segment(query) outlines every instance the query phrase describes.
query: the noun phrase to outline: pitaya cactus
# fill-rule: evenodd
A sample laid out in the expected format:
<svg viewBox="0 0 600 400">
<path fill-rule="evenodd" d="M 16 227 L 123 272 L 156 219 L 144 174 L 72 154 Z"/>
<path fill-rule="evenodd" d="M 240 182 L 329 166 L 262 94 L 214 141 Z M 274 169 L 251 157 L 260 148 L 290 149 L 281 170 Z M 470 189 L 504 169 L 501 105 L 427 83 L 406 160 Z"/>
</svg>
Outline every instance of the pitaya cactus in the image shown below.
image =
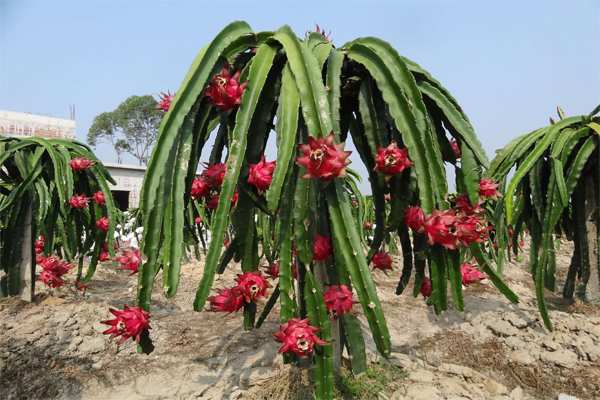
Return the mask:
<svg viewBox="0 0 600 400">
<path fill-rule="evenodd" d="M 221 74 L 215 75 L 212 80 L 209 88 L 204 92 L 204 96 L 210 97 L 211 100 L 214 105 L 224 111 L 230 111 L 240 105 L 243 92 L 249 82 L 247 81 L 241 84 L 238 81 L 242 72 L 240 69 L 232 76 L 230 75 L 229 68 L 229 64 L 225 63 Z"/>
<path fill-rule="evenodd" d="M 296 157 L 297 164 L 308 169 L 302 178 L 315 178 L 327 183 L 337 177 L 348 177 L 345 167 L 351 163 L 348 157 L 353 152 L 344 150 L 345 142 L 334 146 L 334 134 L 333 131 L 325 138 L 321 135 L 316 139 L 311 136 L 308 137 L 308 144 L 298 144 L 298 148 L 305 155 Z"/>
<path fill-rule="evenodd" d="M 110 338 L 112 339 L 120 335 L 121 337 L 118 343 L 119 345 L 130 338 L 139 343 L 142 331 L 146 329 L 150 329 L 149 317 L 149 313 L 145 311 L 138 306 L 132 307 L 125 305 L 123 311 L 120 311 L 112 309 L 108 310 L 117 318 L 111 320 L 99 321 L 102 323 L 112 327 L 102 333 L 105 334 L 111 334 Z"/>
<path fill-rule="evenodd" d="M 288 321 L 280 326 L 280 332 L 274 334 L 276 341 L 283 344 L 278 353 L 292 354 L 293 353 L 302 358 L 308 358 L 308 354 L 313 352 L 314 345 L 318 345 L 325 346 L 331 343 L 320 339 L 315 333 L 322 328 L 316 328 L 311 326 L 309 317 L 303 320 L 299 318 L 290 318 Z"/>
</svg>

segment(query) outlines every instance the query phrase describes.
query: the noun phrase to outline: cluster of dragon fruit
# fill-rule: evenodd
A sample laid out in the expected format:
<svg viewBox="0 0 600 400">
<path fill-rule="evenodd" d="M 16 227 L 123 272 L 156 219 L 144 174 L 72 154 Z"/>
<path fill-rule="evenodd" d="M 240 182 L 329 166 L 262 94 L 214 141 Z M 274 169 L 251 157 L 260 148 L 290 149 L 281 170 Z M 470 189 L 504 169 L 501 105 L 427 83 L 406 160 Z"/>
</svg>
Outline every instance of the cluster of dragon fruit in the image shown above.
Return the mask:
<svg viewBox="0 0 600 400">
<path fill-rule="evenodd" d="M 449 210 L 436 210 L 430 215 L 425 216 L 419 207 L 412 207 L 406 210 L 404 222 L 416 233 L 427 235 L 430 244 L 438 243 L 450 249 L 455 249 L 473 242 L 485 241 L 492 226 L 486 226 L 488 220 L 483 218 L 482 202 L 489 198 L 496 199 L 500 196 L 493 181 L 483 178 L 480 183 L 480 200 L 473 207 L 465 193 L 459 196 L 454 206 Z M 301 178 L 316 178 L 326 185 L 335 178 L 348 176 L 345 169 L 351 162 L 349 158 L 351 151 L 344 151 L 345 143 L 334 144 L 334 131 L 325 136 L 320 133 L 316 138 L 309 136 L 307 144 L 297 144 L 302 156 L 296 157 L 296 163 L 307 169 Z M 268 297 L 269 279 L 277 279 L 279 274 L 279 264 L 275 262 L 264 268 L 267 276 L 260 271 L 245 271 L 236 278 L 236 286 L 217 290 L 217 294 L 208 298 L 209 305 L 206 311 L 230 313 L 236 312 L 251 302 L 255 302 L 261 297 Z M 274 333 L 276 341 L 282 343 L 279 353 L 294 354 L 304 358 L 313 351 L 315 345 L 329 345 L 315 334 L 321 329 L 310 326 L 310 319 L 292 318 L 280 326 L 280 332 Z M 213 105 L 224 111 L 230 112 L 241 104 L 242 94 L 248 82 L 239 84 L 241 70 L 231 73 L 226 63 L 221 73 L 214 76 L 204 94 Z M 193 200 L 205 199 L 206 209 L 216 209 L 219 202 L 219 193 L 226 171 L 226 164 L 206 164 L 201 176 L 193 181 L 190 193 Z M 141 330 L 149 327 L 148 314 L 138 307 L 125 307 L 124 311 L 110 310 L 116 318 L 105 322 L 112 327 L 104 333 L 114 336 L 121 335 L 120 343 L 129 338 L 139 341 Z M 386 147 L 377 146 L 374 171 L 382 172 L 387 180 L 414 165 L 409 158 L 408 148 L 401 148 L 393 141 Z M 352 313 L 353 293 L 345 285 L 332 285 L 323 293 L 328 312 L 334 320 L 346 313 Z M 259 163 L 249 165 L 248 183 L 256 187 L 259 194 L 269 189 L 276 166 L 276 162 L 267 162 L 262 154 Z M 313 261 L 318 262 L 326 261 L 333 256 L 330 237 L 316 234 L 313 247 Z M 465 264 L 461 268 L 464 286 L 476 283 L 488 277 L 473 266 Z M 386 272 L 393 269 L 391 256 L 384 252 L 378 252 L 372 259 L 373 268 Z M 159 104 L 156 109 L 168 112 L 176 94 L 161 93 Z M 425 298 L 431 296 L 431 281 L 425 276 L 420 291 Z M 449 142 L 458 160 L 461 155 L 457 143 L 454 139 Z M 237 190 L 232 198 L 232 208 L 237 206 Z M 294 264 L 293 275 L 297 280 L 297 272 Z M 196 224 L 203 223 L 199 217 L 195 219 Z M 370 230 L 369 223 L 364 226 Z"/>
</svg>

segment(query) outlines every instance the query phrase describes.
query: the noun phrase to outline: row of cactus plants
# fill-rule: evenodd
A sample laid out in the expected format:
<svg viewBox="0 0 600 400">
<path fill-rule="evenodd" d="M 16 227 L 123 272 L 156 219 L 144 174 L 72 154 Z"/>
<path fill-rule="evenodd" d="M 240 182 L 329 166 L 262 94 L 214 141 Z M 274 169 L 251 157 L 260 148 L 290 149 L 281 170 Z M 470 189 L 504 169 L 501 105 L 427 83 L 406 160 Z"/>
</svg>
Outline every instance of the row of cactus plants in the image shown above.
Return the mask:
<svg viewBox="0 0 600 400">
<path fill-rule="evenodd" d="M 10 138 L 0 137 L 0 250 L 1 264 L 4 274 L 0 282 L 0 297 L 18 294 L 22 284 L 19 271 L 22 259 L 35 255 L 36 261 L 42 268 L 41 280 L 53 288 L 62 285 L 62 276 L 70 269 L 72 261 L 78 260 L 77 287 L 81 288 L 90 280 L 102 255 L 103 243 L 108 256 L 114 257 L 113 237 L 116 215 L 116 209 L 108 186 L 108 182 L 116 184 L 107 170 L 86 145 L 73 140 L 60 139 L 26 138 Z M 31 243 L 25 243 L 25 248 L 29 245 L 31 250 L 30 255 L 22 254 L 25 226 L 31 222 Z M 89 256 L 91 260 L 84 276 L 84 259 Z"/>
<path fill-rule="evenodd" d="M 600 303 L 598 288 L 600 269 L 598 265 L 598 215 L 600 171 L 598 152 L 598 143 L 600 132 L 600 106 L 587 115 L 566 118 L 562 110 L 558 108 L 559 121 L 551 120 L 551 124 L 516 138 L 499 151 L 486 175 L 493 180 L 502 181 L 506 191 L 506 196 L 496 209 L 496 217 L 500 248 L 517 248 L 521 231 L 531 232 L 531 239 L 529 256 L 532 276 L 536 285 L 536 295 L 540 311 L 547 328 L 553 330 L 545 301 L 544 290 L 556 291 L 556 239 L 563 235 L 574 242 L 574 251 L 562 293 L 565 298 L 573 298 L 574 294 L 581 299 Z M 512 238 L 511 243 L 505 243 L 508 238 Z M 511 237 L 505 233 L 510 229 Z M 514 177 L 510 174 L 515 167 Z"/>
<path fill-rule="evenodd" d="M 397 232 L 405 258 L 401 284 L 415 272 L 415 291 L 420 291 L 428 267 L 432 290 L 427 299 L 438 313 L 447 308 L 447 283 L 449 279 L 455 306 L 463 309 L 460 247 L 469 247 L 494 284 L 512 301 L 518 301 L 492 267 L 483 249 L 488 223 L 478 211 L 481 172 L 489 163 L 468 119 L 454 98 L 430 74 L 378 38 L 359 38 L 337 48 L 318 31 L 299 39 L 287 25 L 274 32 L 254 32 L 246 22 L 237 21 L 224 28 L 198 55 L 175 96 L 164 99 L 165 114 L 144 182 L 141 203 L 144 232 L 142 251 L 148 259 L 140 269 L 136 307 L 127 309 L 109 324 L 123 327 L 115 333 L 137 338 L 140 352 L 150 352 L 153 348 L 146 325 L 155 275 L 162 270 L 164 296 L 171 297 L 177 293 L 184 238 L 195 227 L 188 221 L 201 209 L 213 232 L 193 308 L 202 312 L 209 297 L 216 272 L 221 273 L 232 258 L 241 260 L 242 271 L 234 288 L 222 289 L 210 299 L 209 310 L 230 312 L 244 307 L 244 325 L 248 329 L 255 327 L 256 298 L 266 295 L 269 284 L 259 270 L 260 254 L 277 266 L 278 281 L 263 314 L 279 299 L 282 328 L 276 335 L 288 362 L 314 351 L 317 398 L 332 398 L 333 351 L 330 343 L 335 322 L 340 317 L 341 342 L 347 347 L 355 374 L 365 370 L 364 340 L 357 318 L 349 311 L 356 293 L 379 353 L 388 358 L 391 346 L 385 318 L 368 264 L 378 257 L 386 233 Z M 347 178 L 351 152 L 343 150 L 349 134 L 369 174 L 375 221 L 372 241 L 365 247 L 363 233 L 355 218 L 355 182 Z M 448 200 L 444 160 L 454 165 L 464 207 Z M 216 135 L 209 163 L 201 179 L 196 179 L 196 166 L 210 135 Z M 276 161 L 265 161 L 265 147 L 274 141 L 278 149 Z M 232 238 L 224 252 L 221 239 Z M 209 197 L 205 209 L 196 200 Z M 405 220 L 414 231 L 412 241 Z M 391 204 L 386 213 L 386 194 Z"/>
</svg>

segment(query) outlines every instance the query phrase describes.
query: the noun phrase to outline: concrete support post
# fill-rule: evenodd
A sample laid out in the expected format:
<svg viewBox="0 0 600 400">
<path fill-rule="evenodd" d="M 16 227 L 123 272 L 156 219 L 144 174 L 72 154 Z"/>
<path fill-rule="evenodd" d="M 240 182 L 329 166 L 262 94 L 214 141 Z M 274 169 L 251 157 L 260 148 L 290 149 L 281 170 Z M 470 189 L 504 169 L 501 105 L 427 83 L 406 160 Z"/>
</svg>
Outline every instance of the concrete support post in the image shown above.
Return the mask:
<svg viewBox="0 0 600 400">
<path fill-rule="evenodd" d="M 25 216 L 21 255 L 21 261 L 19 270 L 20 278 L 20 285 L 18 295 L 25 301 L 32 302 L 35 294 L 35 262 L 32 250 L 32 234 L 32 212 L 30 206 Z"/>
<path fill-rule="evenodd" d="M 596 199 L 594 187 L 599 183 L 594 181 L 594 177 L 591 175 L 586 177 L 585 186 L 585 215 L 589 257 L 590 267 L 590 276 L 586 286 L 586 292 L 585 297 L 588 302 L 595 305 L 600 305 L 600 269 L 598 253 L 598 206 Z"/>
</svg>

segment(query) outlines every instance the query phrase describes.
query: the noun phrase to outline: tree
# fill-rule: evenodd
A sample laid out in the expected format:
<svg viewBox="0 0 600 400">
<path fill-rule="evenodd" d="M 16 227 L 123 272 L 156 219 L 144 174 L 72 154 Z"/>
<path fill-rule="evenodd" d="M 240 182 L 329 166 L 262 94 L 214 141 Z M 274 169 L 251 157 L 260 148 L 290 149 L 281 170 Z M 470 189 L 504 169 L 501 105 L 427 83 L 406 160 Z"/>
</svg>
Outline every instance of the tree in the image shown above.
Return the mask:
<svg viewBox="0 0 600 400">
<path fill-rule="evenodd" d="M 229 24 L 197 57 L 166 114 L 144 180 L 140 206 L 144 228 L 142 251 L 148 258 L 140 270 L 136 307 L 148 313 L 156 276 L 162 270 L 162 292 L 168 299 L 177 293 L 186 234 L 195 228 L 186 215 L 196 199 L 205 199 L 212 234 L 202 278 L 194 301 L 194 309 L 202 312 L 208 300 L 211 310 L 232 312 L 243 308 L 245 329 L 260 325 L 279 297 L 281 325 L 275 339 L 283 343 L 284 363 L 298 361 L 314 348 L 316 399 L 333 399 L 333 369 L 346 345 L 354 374 L 366 372 L 365 342 L 358 318 L 347 310 L 355 290 L 380 355 L 390 357 L 391 345 L 385 317 L 377 293 L 369 263 L 379 269 L 390 269 L 375 260 L 390 258 L 380 251 L 386 233 L 399 231 L 406 260 L 402 280 L 415 273 L 415 296 L 422 292 L 437 314 L 448 308 L 448 280 L 456 309 L 464 310 L 461 276 L 461 245 L 468 247 L 501 292 L 515 303 L 519 300 L 491 266 L 482 244 L 490 227 L 475 210 L 480 203 L 479 186 L 482 169 L 490 164 L 464 112 L 444 87 L 415 63 L 401 56 L 390 44 L 374 37 L 360 38 L 337 48 L 323 35 L 314 31 L 302 40 L 287 25 L 274 32 L 255 32 L 242 20 Z M 352 208 L 349 152 L 345 151 L 343 142 L 351 138 L 357 150 L 351 161 L 365 163 L 369 172 L 376 223 L 370 248 L 364 248 Z M 265 278 L 259 271 L 261 249 L 268 261 L 276 261 L 278 281 L 256 324 L 257 304 L 254 299 L 268 294 Z M 216 288 L 218 296 L 209 297 L 216 273 L 222 273 L 231 259 L 240 260 L 242 271 L 233 289 Z M 448 197 L 444 158 L 456 167 L 457 185 L 470 209 L 460 214 Z M 196 179 L 197 163 L 211 133 L 216 136 L 204 177 Z M 264 161 L 264 152 L 274 125 L 278 150 L 276 163 Z M 153 348 L 146 327 L 139 339 L 139 351 L 149 353 Z M 413 241 L 402 222 L 407 210 L 412 219 Z M 455 139 L 462 158 L 459 166 L 448 135 Z M 386 221 L 386 194 L 391 194 L 391 213 Z M 233 241 L 222 246 L 224 236 L 233 231 Z M 225 146 L 227 150 L 226 162 L 221 164 Z M 337 301 L 342 307 L 329 307 Z"/>
<path fill-rule="evenodd" d="M 156 140 L 158 129 L 164 113 L 155 109 L 158 103 L 151 95 L 137 96 L 133 95 L 123 102 L 113 111 L 101 113 L 95 117 L 87 137 L 87 142 L 94 147 L 100 142 L 105 141 L 112 144 L 117 154 L 117 162 L 122 163 L 121 154 L 126 153 L 132 154 L 139 161 L 139 165 L 146 165 L 149 159 L 150 151 Z"/>
</svg>

